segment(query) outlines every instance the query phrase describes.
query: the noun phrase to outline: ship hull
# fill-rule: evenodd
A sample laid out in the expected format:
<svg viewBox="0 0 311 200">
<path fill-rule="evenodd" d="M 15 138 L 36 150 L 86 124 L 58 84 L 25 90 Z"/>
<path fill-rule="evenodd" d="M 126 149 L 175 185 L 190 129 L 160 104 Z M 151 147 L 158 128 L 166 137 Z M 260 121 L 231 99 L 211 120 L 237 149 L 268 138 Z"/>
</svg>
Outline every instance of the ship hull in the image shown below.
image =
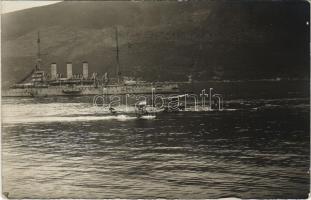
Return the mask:
<svg viewBox="0 0 311 200">
<path fill-rule="evenodd" d="M 121 85 L 113 85 L 96 87 L 94 86 L 77 86 L 73 87 L 69 86 L 52 86 L 40 88 L 32 87 L 34 88 L 10 88 L 12 89 L 2 91 L 2 96 L 7 97 L 35 97 L 58 96 L 74 96 L 97 95 L 112 95 L 135 94 L 152 94 L 152 87 L 155 93 L 160 94 L 179 93 L 178 84 L 172 83 L 168 83 L 166 84 L 162 84 L 154 85 L 150 84 L 138 85 L 132 85 L 128 86 L 124 85 L 120 86 Z"/>
</svg>

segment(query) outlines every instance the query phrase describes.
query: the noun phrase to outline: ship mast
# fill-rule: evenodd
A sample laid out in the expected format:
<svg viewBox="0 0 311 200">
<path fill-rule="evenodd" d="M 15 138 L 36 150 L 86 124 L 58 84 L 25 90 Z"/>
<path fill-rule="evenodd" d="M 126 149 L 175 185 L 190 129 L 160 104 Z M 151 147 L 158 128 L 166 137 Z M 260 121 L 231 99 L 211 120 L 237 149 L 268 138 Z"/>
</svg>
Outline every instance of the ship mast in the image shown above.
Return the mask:
<svg viewBox="0 0 311 200">
<path fill-rule="evenodd" d="M 115 31 L 116 47 L 116 63 L 117 61 L 116 72 L 117 81 L 119 84 L 120 78 L 120 68 L 119 55 L 119 51 L 118 36 L 118 29 L 116 26 Z"/>
<path fill-rule="evenodd" d="M 37 45 L 37 57 L 36 70 L 40 70 L 41 68 L 41 60 L 42 62 L 41 57 L 40 40 L 40 33 L 38 30 Z"/>
</svg>

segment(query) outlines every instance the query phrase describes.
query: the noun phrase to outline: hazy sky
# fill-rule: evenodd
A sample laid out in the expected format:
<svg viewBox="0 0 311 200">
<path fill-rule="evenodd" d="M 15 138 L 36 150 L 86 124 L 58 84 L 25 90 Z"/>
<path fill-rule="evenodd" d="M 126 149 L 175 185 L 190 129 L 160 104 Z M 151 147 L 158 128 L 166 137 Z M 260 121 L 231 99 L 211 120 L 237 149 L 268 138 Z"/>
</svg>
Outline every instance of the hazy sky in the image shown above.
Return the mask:
<svg viewBox="0 0 311 200">
<path fill-rule="evenodd" d="M 6 13 L 15 11 L 29 8 L 34 7 L 42 6 L 56 3 L 61 1 L 28 1 L 22 0 L 14 1 L 10 0 L 12 1 L 1 1 L 1 13 Z"/>
</svg>

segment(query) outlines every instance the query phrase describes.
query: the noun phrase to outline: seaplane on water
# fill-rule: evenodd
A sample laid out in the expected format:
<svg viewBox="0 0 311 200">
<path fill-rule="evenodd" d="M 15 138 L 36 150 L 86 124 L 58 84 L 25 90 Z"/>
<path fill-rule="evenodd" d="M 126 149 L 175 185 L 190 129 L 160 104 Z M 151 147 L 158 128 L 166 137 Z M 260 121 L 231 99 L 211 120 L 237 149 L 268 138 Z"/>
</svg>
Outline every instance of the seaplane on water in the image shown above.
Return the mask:
<svg viewBox="0 0 311 200">
<path fill-rule="evenodd" d="M 155 113 L 159 111 L 154 108 L 156 107 L 148 106 L 146 101 L 140 101 L 136 103 L 134 107 L 134 112 L 136 117 L 142 119 L 152 119 L 156 117 Z M 119 111 L 115 108 L 111 106 L 108 109 L 109 112 L 114 115 L 124 114 L 128 115 L 129 114 L 133 112 L 127 112 L 127 108 L 126 111 Z"/>
</svg>

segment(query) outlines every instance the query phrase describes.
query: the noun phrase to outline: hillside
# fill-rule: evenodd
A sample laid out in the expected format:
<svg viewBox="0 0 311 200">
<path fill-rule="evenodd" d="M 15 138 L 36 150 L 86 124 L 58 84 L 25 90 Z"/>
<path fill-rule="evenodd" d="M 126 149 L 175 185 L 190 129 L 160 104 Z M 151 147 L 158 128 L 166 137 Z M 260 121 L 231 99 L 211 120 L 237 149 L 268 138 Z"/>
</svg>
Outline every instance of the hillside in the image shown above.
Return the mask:
<svg viewBox="0 0 311 200">
<path fill-rule="evenodd" d="M 106 71 L 113 75 L 115 64 L 115 27 L 118 27 L 120 47 L 120 61 L 123 74 L 140 76 L 147 80 L 185 80 L 190 72 L 197 80 L 210 80 L 215 74 L 216 69 L 220 69 L 221 79 L 251 79 L 285 77 L 295 77 L 305 78 L 309 76 L 309 27 L 305 24 L 309 19 L 309 6 L 307 2 L 301 1 L 292 2 L 288 1 L 269 2 L 261 1 L 230 1 L 146 2 L 105 2 L 101 1 L 85 2 L 63 2 L 56 4 L 19 11 L 2 15 L 2 84 L 6 86 L 22 78 L 34 67 L 36 52 L 36 43 L 37 31 L 40 31 L 44 68 L 48 72 L 50 62 L 57 62 L 59 70 L 65 75 L 65 63 L 72 60 L 76 74 L 81 71 L 81 62 L 85 60 L 89 62 L 91 72 L 95 71 L 102 75 Z"/>
</svg>

